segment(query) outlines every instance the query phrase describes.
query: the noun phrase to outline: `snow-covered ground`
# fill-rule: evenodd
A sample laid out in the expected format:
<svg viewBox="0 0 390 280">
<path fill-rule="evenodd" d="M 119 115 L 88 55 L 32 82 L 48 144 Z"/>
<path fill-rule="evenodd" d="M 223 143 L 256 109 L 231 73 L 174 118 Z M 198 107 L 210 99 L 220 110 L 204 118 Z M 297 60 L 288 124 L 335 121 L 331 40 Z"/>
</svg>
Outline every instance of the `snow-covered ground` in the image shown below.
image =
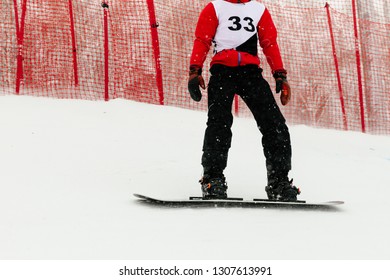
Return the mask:
<svg viewBox="0 0 390 280">
<path fill-rule="evenodd" d="M 206 113 L 138 103 L 118 99 L 107 102 L 50 99 L 8 95 L 0 97 L 0 259 L 57 259 L 200 260 L 208 259 L 227 260 L 260 259 L 287 260 L 341 260 L 390 259 L 390 137 L 311 128 L 303 126 L 290 126 L 293 148 L 293 170 L 290 175 L 302 191 L 300 198 L 312 202 L 344 199 L 345 204 L 336 211 L 280 210 L 274 209 L 208 208 L 194 209 L 153 207 L 139 203 L 131 194 L 140 193 L 166 198 L 184 198 L 201 193 L 197 180 L 201 177 L 200 157 L 206 118 Z M 266 176 L 260 136 L 253 119 L 234 118 L 233 141 L 226 174 L 229 186 L 229 195 L 247 198 L 265 197 Z"/>
</svg>

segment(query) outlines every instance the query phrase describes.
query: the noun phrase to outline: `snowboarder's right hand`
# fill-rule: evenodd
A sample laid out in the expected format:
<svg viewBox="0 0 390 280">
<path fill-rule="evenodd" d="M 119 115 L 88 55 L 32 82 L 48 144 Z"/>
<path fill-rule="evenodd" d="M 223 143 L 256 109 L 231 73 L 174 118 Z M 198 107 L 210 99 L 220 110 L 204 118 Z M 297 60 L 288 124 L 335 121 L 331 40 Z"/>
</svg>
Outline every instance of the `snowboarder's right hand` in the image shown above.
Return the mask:
<svg viewBox="0 0 390 280">
<path fill-rule="evenodd" d="M 202 69 L 196 66 L 191 66 L 189 72 L 188 89 L 191 97 L 194 101 L 198 102 L 202 99 L 202 94 L 199 87 L 200 87 L 205 90 L 205 83 L 203 78 L 201 74 L 202 73 Z"/>
</svg>

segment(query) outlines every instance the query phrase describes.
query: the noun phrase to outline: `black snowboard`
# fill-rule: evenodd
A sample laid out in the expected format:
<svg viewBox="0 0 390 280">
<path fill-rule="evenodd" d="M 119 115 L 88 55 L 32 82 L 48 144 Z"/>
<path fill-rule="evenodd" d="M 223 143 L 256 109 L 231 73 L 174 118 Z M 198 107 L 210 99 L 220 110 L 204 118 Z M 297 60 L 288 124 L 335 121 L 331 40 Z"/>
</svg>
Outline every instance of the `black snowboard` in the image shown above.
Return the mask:
<svg viewBox="0 0 390 280">
<path fill-rule="evenodd" d="M 135 197 L 139 198 L 141 202 L 148 203 L 153 205 L 157 205 L 171 207 L 189 207 L 193 208 L 200 207 L 230 207 L 253 208 L 282 208 L 305 209 L 330 210 L 335 209 L 336 206 L 345 203 L 342 201 L 331 201 L 319 203 L 307 203 L 301 200 L 294 202 L 290 202 L 274 201 L 266 199 L 262 199 L 244 200 L 241 198 L 234 198 L 222 199 L 215 200 L 203 199 L 200 197 L 190 197 L 189 199 L 177 200 L 171 200 L 159 199 L 139 194 L 134 194 Z"/>
</svg>

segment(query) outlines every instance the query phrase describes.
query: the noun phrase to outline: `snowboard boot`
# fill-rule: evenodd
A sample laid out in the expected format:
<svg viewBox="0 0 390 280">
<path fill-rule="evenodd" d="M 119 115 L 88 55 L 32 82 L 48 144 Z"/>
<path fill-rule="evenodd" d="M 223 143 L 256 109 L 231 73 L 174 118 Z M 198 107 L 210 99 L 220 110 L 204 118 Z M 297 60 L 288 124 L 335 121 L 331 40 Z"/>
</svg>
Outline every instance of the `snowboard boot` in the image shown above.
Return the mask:
<svg viewBox="0 0 390 280">
<path fill-rule="evenodd" d="M 226 183 L 225 178 L 222 174 L 222 176 L 210 178 L 210 176 L 206 175 L 198 181 L 202 184 L 201 185 L 202 195 L 203 199 L 226 199 L 227 197 L 227 188 L 228 188 Z"/>
<path fill-rule="evenodd" d="M 297 201 L 297 196 L 301 193 L 300 189 L 293 185 L 293 181 L 292 178 L 289 182 L 288 180 L 282 181 L 276 181 L 268 184 L 265 188 L 265 190 L 267 194 L 269 200 L 288 201 L 293 201 L 291 202 Z"/>
</svg>

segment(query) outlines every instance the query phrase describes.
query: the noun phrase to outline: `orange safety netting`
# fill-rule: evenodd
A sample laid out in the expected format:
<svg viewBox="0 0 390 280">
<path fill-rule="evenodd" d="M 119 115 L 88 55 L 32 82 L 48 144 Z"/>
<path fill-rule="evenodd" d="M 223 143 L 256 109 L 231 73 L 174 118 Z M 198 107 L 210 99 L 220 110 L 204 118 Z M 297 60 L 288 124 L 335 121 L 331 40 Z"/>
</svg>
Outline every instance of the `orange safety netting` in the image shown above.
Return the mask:
<svg viewBox="0 0 390 280">
<path fill-rule="evenodd" d="M 199 104 L 191 100 L 187 91 L 188 69 L 196 22 L 200 11 L 210 1 L 206 0 L 142 0 L 114 1 L 100 1 L 73 0 L 63 1 L 38 0 L 0 0 L 3 11 L 0 15 L 0 90 L 2 94 L 13 94 L 94 100 L 105 100 L 120 98 L 155 104 L 161 104 L 199 110 L 207 110 L 207 93 Z M 328 1 L 330 5 L 324 8 L 322 1 L 284 1 L 283 6 L 264 1 L 271 13 L 278 29 L 280 47 L 293 94 L 290 104 L 282 109 L 289 123 L 350 130 L 366 131 L 371 133 L 390 134 L 390 96 L 387 88 L 390 83 L 390 28 L 387 1 Z M 239 116 L 251 115 L 241 100 L 237 99 L 232 109 Z M 274 89 L 274 82 L 265 58 L 261 57 L 265 77 Z M 204 76 L 207 81 L 211 53 L 205 64 Z"/>
</svg>

